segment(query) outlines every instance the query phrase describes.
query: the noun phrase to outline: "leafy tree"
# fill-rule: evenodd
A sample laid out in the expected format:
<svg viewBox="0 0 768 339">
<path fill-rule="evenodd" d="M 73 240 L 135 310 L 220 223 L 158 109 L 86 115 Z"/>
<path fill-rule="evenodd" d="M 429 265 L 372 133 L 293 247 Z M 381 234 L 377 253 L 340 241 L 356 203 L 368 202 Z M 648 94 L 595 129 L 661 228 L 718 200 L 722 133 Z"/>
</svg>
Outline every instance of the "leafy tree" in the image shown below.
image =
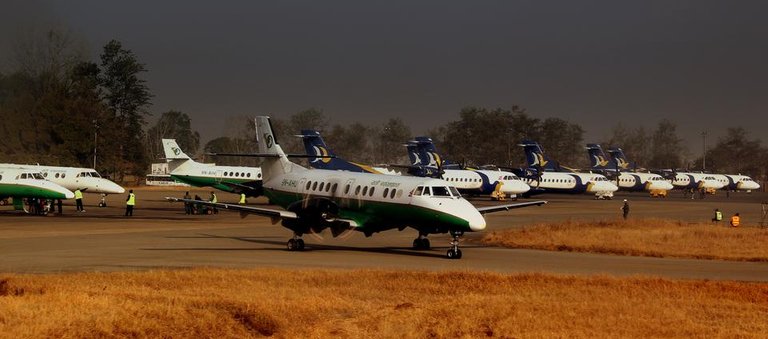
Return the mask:
<svg viewBox="0 0 768 339">
<path fill-rule="evenodd" d="M 370 164 L 374 162 L 372 151 L 371 128 L 356 121 L 347 127 L 339 124 L 334 125 L 328 133 L 323 133 L 323 138 L 332 150 L 341 157 L 348 160 L 359 162 L 365 164 Z"/>
<path fill-rule="evenodd" d="M 546 118 L 541 125 L 541 139 L 540 143 L 550 157 L 567 166 L 578 167 L 585 167 L 585 153 L 583 141 L 583 130 L 580 125 L 571 123 L 559 118 Z"/>
<path fill-rule="evenodd" d="M 407 154 L 402 144 L 412 137 L 410 127 L 403 122 L 400 118 L 391 118 L 382 125 L 378 130 L 377 137 L 374 142 L 374 152 L 377 156 L 373 159 L 375 163 L 382 164 L 403 163 L 403 158 L 407 159 Z"/>
<path fill-rule="evenodd" d="M 138 76 L 147 71 L 144 64 L 140 63 L 132 51 L 123 48 L 121 43 L 116 40 L 112 40 L 105 45 L 101 57 L 101 72 L 99 77 L 100 83 L 104 90 L 104 99 L 108 108 L 119 120 L 124 127 L 117 136 L 122 142 L 120 149 L 125 167 L 120 169 L 136 175 L 143 175 L 149 164 L 149 158 L 146 152 L 146 148 L 140 146 L 145 139 L 143 127 L 146 123 L 145 116 L 149 114 L 147 110 L 152 96 L 144 80 Z"/>
<path fill-rule="evenodd" d="M 664 118 L 658 125 L 652 136 L 652 152 L 649 164 L 650 168 L 679 168 L 682 164 L 682 154 L 684 150 L 681 143 L 682 140 L 677 137 L 676 124 Z"/>
<path fill-rule="evenodd" d="M 187 114 L 179 111 L 172 110 L 162 114 L 156 124 L 147 131 L 147 144 L 150 149 L 150 153 L 154 158 L 161 157 L 163 153 L 162 144 L 162 139 L 167 138 L 176 139 L 180 147 L 188 154 L 193 156 L 198 152 L 200 140 L 200 136 L 198 132 L 191 129 L 191 121 Z"/>
<path fill-rule="evenodd" d="M 707 151 L 707 169 L 720 173 L 736 174 L 741 173 L 761 177 L 765 175 L 765 160 L 768 155 L 768 150 L 761 146 L 761 141 L 757 139 L 750 140 L 745 129 L 741 127 L 732 127 L 727 129 L 727 134 L 719 139 L 716 145 Z M 696 163 L 701 163 L 702 158 L 698 158 Z"/>
</svg>

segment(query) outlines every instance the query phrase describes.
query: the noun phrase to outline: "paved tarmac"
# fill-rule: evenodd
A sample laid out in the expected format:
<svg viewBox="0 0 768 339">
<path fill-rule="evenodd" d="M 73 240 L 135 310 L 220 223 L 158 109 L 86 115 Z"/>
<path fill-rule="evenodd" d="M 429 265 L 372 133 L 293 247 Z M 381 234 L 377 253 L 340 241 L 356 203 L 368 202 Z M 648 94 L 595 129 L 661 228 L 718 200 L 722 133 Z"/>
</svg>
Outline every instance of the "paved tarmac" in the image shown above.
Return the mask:
<svg viewBox="0 0 768 339">
<path fill-rule="evenodd" d="M 444 259 L 450 237 L 446 235 L 430 235 L 433 249 L 429 251 L 414 251 L 409 246 L 418 233 L 412 230 L 382 232 L 369 238 L 355 231 L 336 239 L 325 233 L 321 236 L 304 236 L 308 249 L 303 252 L 288 252 L 284 246 L 291 233 L 279 225 L 271 225 L 267 218 L 255 216 L 240 218 L 239 214 L 223 211 L 216 215 L 184 215 L 182 204 L 163 201 L 164 196 L 182 196 L 184 192 L 141 188 L 136 190 L 138 203 L 134 217 L 123 217 L 124 196 L 109 196 L 107 208 L 94 207 L 99 197 L 86 195 L 86 213 L 77 213 L 70 204 L 65 205 L 65 215 L 41 217 L 24 215 L 7 207 L 0 208 L 0 272 L 37 273 L 93 271 L 115 271 L 197 267 L 256 268 L 260 267 L 311 268 L 442 270 L 512 272 L 542 272 L 572 274 L 642 275 L 689 279 L 714 279 L 750 281 L 768 281 L 768 263 L 638 257 L 498 248 L 480 245 L 477 240 L 483 234 L 469 234 L 462 243 L 464 257 L 460 260 Z M 598 220 L 619 217 L 623 198 L 629 198 L 632 209 L 630 217 L 654 217 L 673 218 L 689 222 L 709 221 L 713 208 L 721 208 L 726 216 L 739 211 L 748 227 L 757 227 L 761 217 L 761 201 L 768 201 L 764 193 L 733 193 L 727 198 L 722 194 L 702 200 L 682 198 L 679 193 L 667 199 L 653 199 L 638 193 L 622 193 L 611 201 L 597 201 L 585 196 L 544 195 L 539 198 L 551 201 L 548 205 L 488 215 L 488 230 L 527 226 L 534 223 L 567 219 Z M 237 196 L 219 192 L 219 201 L 235 203 Z M 191 193 L 207 197 L 209 190 L 194 189 Z M 473 201 L 477 206 L 495 203 L 482 199 Z M 265 199 L 251 199 L 253 204 L 266 204 Z"/>
</svg>

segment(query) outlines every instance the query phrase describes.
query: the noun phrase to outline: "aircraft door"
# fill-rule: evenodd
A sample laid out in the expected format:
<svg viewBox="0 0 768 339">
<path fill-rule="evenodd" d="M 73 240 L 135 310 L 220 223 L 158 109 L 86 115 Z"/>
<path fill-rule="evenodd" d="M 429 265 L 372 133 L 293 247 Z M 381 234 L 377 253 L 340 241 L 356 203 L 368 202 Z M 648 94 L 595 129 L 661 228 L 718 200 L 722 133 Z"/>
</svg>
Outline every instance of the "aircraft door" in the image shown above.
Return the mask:
<svg viewBox="0 0 768 339">
<path fill-rule="evenodd" d="M 299 184 L 297 192 L 303 194 L 307 193 L 306 184 L 307 180 L 306 178 L 302 178 L 299 182 Z"/>
<path fill-rule="evenodd" d="M 339 192 L 337 196 L 341 198 L 341 207 L 349 207 L 352 200 L 353 199 L 349 199 L 354 196 L 355 188 L 355 179 L 349 179 L 339 188 Z"/>
<path fill-rule="evenodd" d="M 219 170 L 217 169 L 215 173 L 214 181 L 218 184 L 222 182 L 224 178 L 223 170 Z"/>
</svg>

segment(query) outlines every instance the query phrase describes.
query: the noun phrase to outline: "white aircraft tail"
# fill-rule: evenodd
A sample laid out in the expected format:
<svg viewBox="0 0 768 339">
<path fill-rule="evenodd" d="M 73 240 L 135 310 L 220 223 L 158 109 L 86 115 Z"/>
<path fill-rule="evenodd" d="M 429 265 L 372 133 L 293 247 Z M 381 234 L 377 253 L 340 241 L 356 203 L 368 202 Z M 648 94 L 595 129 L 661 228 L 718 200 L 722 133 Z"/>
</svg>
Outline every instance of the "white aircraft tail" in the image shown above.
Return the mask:
<svg viewBox="0 0 768 339">
<path fill-rule="evenodd" d="M 175 140 L 176 139 L 162 139 L 163 146 L 165 157 L 169 167 L 169 172 L 172 172 L 182 165 L 189 162 L 194 163 L 194 161 L 188 155 L 183 152 Z"/>
<path fill-rule="evenodd" d="M 281 175 L 292 172 L 297 169 L 302 169 L 304 168 L 288 160 L 286 155 L 277 141 L 268 116 L 258 116 L 255 118 L 257 143 L 259 148 L 259 153 L 265 157 L 261 167 L 264 182 Z"/>
</svg>

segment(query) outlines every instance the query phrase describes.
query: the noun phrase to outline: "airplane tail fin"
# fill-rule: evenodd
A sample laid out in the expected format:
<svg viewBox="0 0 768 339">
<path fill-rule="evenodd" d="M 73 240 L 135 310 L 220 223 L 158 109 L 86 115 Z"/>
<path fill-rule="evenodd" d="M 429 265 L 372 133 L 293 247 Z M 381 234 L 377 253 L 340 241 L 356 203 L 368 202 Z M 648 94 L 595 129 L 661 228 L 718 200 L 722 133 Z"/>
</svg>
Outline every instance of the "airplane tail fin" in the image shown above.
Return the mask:
<svg viewBox="0 0 768 339">
<path fill-rule="evenodd" d="M 586 147 L 588 153 L 588 157 L 591 168 L 596 169 L 615 169 L 616 167 L 613 163 L 612 159 L 607 158 L 602 148 L 599 144 L 587 144 Z"/>
<path fill-rule="evenodd" d="M 309 164 L 311 167 L 319 169 L 331 169 L 328 164 L 333 158 L 322 158 L 325 156 L 333 155 L 333 153 L 327 146 L 318 131 L 314 130 L 301 130 L 301 136 L 307 155 L 315 155 L 315 158 L 308 158 Z"/>
<path fill-rule="evenodd" d="M 263 178 L 265 182 L 279 175 L 293 172 L 295 168 L 300 168 L 302 167 L 288 160 L 286 155 L 278 143 L 270 121 L 269 117 L 265 116 L 258 116 L 255 118 L 256 132 L 256 137 L 259 151 L 261 156 L 265 157 L 261 167 Z"/>
<path fill-rule="evenodd" d="M 162 139 L 163 146 L 165 157 L 168 161 L 173 160 L 187 160 L 191 158 L 183 152 L 177 143 L 175 139 Z"/>
<path fill-rule="evenodd" d="M 362 165 L 350 162 L 346 160 L 337 157 L 331 149 L 326 145 L 318 131 L 314 130 L 302 130 L 301 135 L 305 148 L 307 154 L 311 156 L 317 156 L 308 158 L 310 167 L 318 169 L 341 170 L 356 172 L 381 173 L 368 166 Z"/>
<path fill-rule="evenodd" d="M 544 170 L 556 170 L 557 168 L 556 162 L 549 159 L 544 153 L 540 145 L 536 141 L 528 140 L 523 140 L 520 146 L 522 146 L 526 155 L 527 162 L 528 168 L 540 168 Z"/>
<path fill-rule="evenodd" d="M 183 152 L 177 143 L 175 139 L 162 139 L 163 147 L 166 161 L 168 162 L 169 172 L 173 172 L 175 170 L 180 166 L 188 162 L 195 162 L 188 155 Z"/>
<path fill-rule="evenodd" d="M 630 163 L 624 153 L 622 149 L 618 147 L 612 147 L 608 149 L 608 152 L 613 159 L 612 160 L 616 162 L 618 167 L 622 170 L 627 170 L 631 168 L 635 168 L 637 166 L 633 163 Z"/>
</svg>

